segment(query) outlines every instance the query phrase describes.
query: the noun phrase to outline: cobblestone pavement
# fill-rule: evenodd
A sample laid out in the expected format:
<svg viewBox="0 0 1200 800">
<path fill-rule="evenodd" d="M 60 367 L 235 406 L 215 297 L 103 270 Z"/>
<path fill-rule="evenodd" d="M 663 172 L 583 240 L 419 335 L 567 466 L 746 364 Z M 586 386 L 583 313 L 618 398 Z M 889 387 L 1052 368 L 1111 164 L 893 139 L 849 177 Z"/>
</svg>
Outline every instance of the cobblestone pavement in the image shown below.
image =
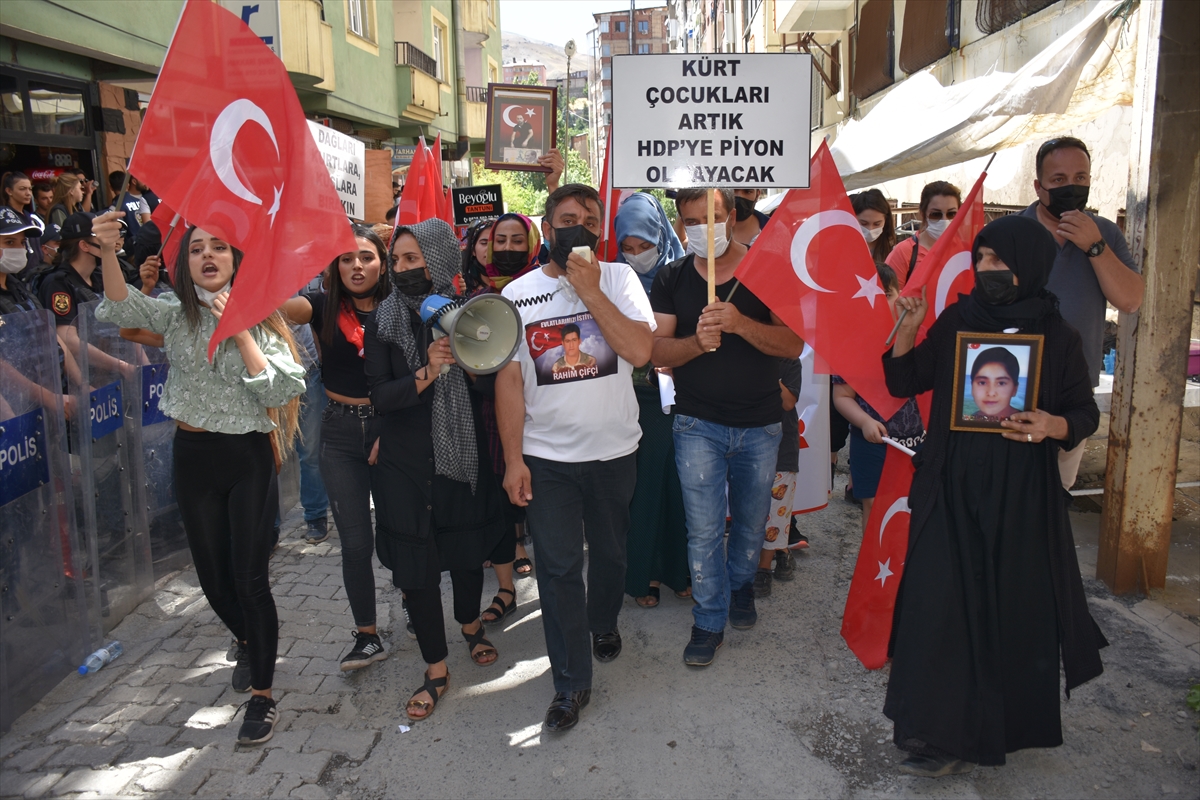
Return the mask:
<svg viewBox="0 0 1200 800">
<path fill-rule="evenodd" d="M 409 724 L 402 707 L 421 679 L 420 651 L 404 632 L 398 594 L 383 569 L 376 570 L 379 624 L 390 658 L 356 673 L 340 673 L 337 662 L 351 646 L 351 619 L 342 582 L 337 535 L 322 545 L 305 545 L 298 509 L 284 523 L 284 542 L 271 562 L 281 628 L 275 687 L 281 718 L 273 740 L 259 747 L 237 747 L 238 707 L 247 697 L 231 690 L 230 636 L 210 610 L 190 569 L 168 579 L 111 633 L 125 645 L 125 655 L 90 677 L 70 676 L 0 737 L 0 795 L 7 797 L 276 797 L 352 799 L 394 797 L 1198 797 L 1196 715 L 1182 703 L 1188 686 L 1200 679 L 1200 635 L 1193 621 L 1151 602 L 1112 598 L 1095 580 L 1085 580 L 1095 616 L 1114 644 L 1103 652 L 1107 672 L 1063 702 L 1064 747 L 1013 754 L 1007 766 L 935 781 L 901 777 L 894 770 L 901 757 L 890 744 L 890 725 L 880 712 L 886 674 L 863 671 L 837 635 L 860 534 L 858 510 L 835 498 L 827 510 L 803 518 L 813 549 L 798 557 L 797 578 L 758 602 L 760 622 L 753 632 L 729 631 L 715 665 L 702 671 L 684 668 L 680 657 L 690 629 L 690 603 L 664 591 L 661 608 L 640 609 L 628 598 L 620 621 L 626 647 L 617 662 L 596 665 L 593 699 L 575 730 L 557 737 L 542 733 L 541 720 L 552 692 L 534 580 L 519 580 L 519 610 L 488 634 L 501 653 L 497 666 L 473 665 L 448 613 L 450 690 L 429 721 Z M 496 589 L 489 573 L 484 600 Z"/>
</svg>

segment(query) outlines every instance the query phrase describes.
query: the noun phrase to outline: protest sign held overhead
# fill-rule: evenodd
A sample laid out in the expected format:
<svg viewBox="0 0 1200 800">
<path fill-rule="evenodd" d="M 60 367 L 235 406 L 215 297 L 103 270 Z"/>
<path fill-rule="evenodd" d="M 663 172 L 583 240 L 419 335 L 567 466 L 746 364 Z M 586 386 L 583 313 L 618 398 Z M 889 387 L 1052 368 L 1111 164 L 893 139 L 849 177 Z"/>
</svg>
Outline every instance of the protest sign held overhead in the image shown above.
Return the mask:
<svg viewBox="0 0 1200 800">
<path fill-rule="evenodd" d="M 326 126 L 309 120 L 308 125 L 329 173 L 346 215 L 352 219 L 363 220 L 365 212 L 365 146 L 363 142 Z"/>
<path fill-rule="evenodd" d="M 807 188 L 809 175 L 812 58 L 805 53 L 770 54 L 668 54 L 613 57 L 613 185 L 618 188 L 670 187 Z"/>
</svg>

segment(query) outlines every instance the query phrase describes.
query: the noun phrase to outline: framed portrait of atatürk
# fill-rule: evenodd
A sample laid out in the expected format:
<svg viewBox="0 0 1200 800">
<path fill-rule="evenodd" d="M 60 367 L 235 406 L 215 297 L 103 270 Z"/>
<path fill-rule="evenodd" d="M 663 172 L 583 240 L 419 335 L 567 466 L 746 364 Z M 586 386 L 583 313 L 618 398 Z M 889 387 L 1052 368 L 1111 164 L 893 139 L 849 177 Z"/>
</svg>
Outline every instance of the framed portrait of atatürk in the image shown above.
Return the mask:
<svg viewBox="0 0 1200 800">
<path fill-rule="evenodd" d="M 1002 421 L 1019 412 L 1036 410 L 1044 339 L 1042 335 L 1018 334 L 993 334 L 958 332 L 956 346 L 954 394 L 950 424 L 951 431 L 1005 432 Z"/>
<path fill-rule="evenodd" d="M 492 170 L 515 170 L 549 172 L 549 168 L 538 165 L 538 159 L 556 146 L 557 121 L 557 93 L 554 87 L 494 83 L 488 85 L 487 122 L 485 149 L 485 167 Z"/>
</svg>

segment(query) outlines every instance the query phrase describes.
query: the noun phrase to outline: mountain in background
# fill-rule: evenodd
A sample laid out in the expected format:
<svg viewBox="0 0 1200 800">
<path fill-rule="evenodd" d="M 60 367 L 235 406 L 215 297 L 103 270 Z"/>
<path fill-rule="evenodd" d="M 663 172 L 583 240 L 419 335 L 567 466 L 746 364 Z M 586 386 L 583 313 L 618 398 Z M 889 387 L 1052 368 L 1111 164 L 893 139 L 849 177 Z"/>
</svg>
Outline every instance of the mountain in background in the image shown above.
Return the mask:
<svg viewBox="0 0 1200 800">
<path fill-rule="evenodd" d="M 519 62 L 524 61 L 543 63 L 547 69 L 547 79 L 562 78 L 566 73 L 566 57 L 562 49 L 566 42 L 555 44 L 528 38 L 518 33 L 502 32 L 502 56 L 505 65 L 515 60 Z M 576 41 L 577 53 L 571 60 L 571 70 L 575 72 L 586 69 L 591 71 L 593 59 L 583 52 L 588 46 L 587 39 L 583 41 Z"/>
</svg>

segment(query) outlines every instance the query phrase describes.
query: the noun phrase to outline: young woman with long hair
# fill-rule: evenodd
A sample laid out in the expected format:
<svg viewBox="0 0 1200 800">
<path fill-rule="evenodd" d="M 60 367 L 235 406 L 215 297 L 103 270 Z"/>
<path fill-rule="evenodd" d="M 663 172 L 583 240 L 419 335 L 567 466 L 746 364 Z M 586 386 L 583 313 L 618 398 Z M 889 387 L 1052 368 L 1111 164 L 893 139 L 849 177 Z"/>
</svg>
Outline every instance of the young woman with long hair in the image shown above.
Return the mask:
<svg viewBox="0 0 1200 800">
<path fill-rule="evenodd" d="M 284 303 L 283 311 L 294 324 L 312 324 L 322 351 L 322 381 L 328 402 L 322 414 L 319 455 L 321 476 L 328 494 L 341 545 L 343 581 L 356 627 L 354 647 L 341 661 L 341 671 L 359 669 L 387 657 L 376 627 L 375 581 L 372 562 L 376 542 L 371 517 L 371 490 L 370 467 L 375 461 L 382 419 L 372 404 L 364 367 L 364 324 L 389 293 L 387 246 L 371 228 L 357 225 L 353 229 L 358 248 L 335 259 L 327 268 L 327 288 L 306 291 Z"/>
<path fill-rule="evenodd" d="M 511 554 L 511 529 L 505 527 L 501 491 L 493 471 L 481 421 L 480 397 L 495 384 L 492 376 L 473 377 L 454 363 L 447 337 L 431 342 L 431 328 L 422 322 L 418 309 L 431 294 L 455 295 L 461 268 L 461 253 L 452 228 L 442 220 L 434 219 L 398 228 L 391 248 L 393 290 L 365 326 L 365 368 L 373 408 L 384 416 L 377 462 L 372 469 L 372 491 L 376 503 L 377 549 L 382 564 L 393 572 L 393 583 L 403 590 L 426 669 L 424 685 L 414 693 L 404 709 L 411 720 L 428 718 L 448 685 L 447 652 L 440 586 L 441 573 L 449 570 L 454 590 L 454 612 L 472 661 L 481 667 L 497 663 L 497 649 L 486 639 L 479 613 L 485 560 L 501 561 L 506 540 Z"/>
<path fill-rule="evenodd" d="M 896 237 L 892 210 L 887 200 L 879 189 L 870 189 L 850 196 L 852 206 L 876 266 L 884 264 L 887 256 L 896 247 Z"/>
<path fill-rule="evenodd" d="M 27 257 L 26 270 L 32 270 L 41 263 L 41 234 L 44 230 L 44 224 L 35 212 L 32 182 L 26 175 L 20 172 L 6 172 L 0 180 L 2 188 L 4 205 L 13 212 L 20 221 L 37 229 L 25 231 L 25 246 Z"/>
<path fill-rule="evenodd" d="M 50 216 L 50 222 L 60 227 L 69 215 L 83 210 L 84 190 L 82 180 L 74 172 L 64 172 L 55 179 Z"/>
<path fill-rule="evenodd" d="M 152 298 L 128 289 L 116 257 L 120 213 L 109 212 L 95 219 L 91 232 L 101 251 L 105 298 L 96 311 L 97 319 L 161 334 L 171 367 L 161 400 L 161 411 L 177 421 L 174 449 L 174 487 L 197 576 L 210 605 L 235 636 L 239 653 L 232 680 L 234 691 L 252 691 L 237 742 L 260 743 L 270 739 L 278 717 L 271 691 L 278 641 L 278 619 L 268 576 L 273 521 L 278 507 L 276 475 L 280 459 L 292 445 L 298 428 L 299 397 L 305 390 L 305 374 L 285 320 L 278 313 L 220 343 L 210 364 L 207 345 L 225 308 L 243 254 L 211 233 L 192 226 L 184 233 L 175 271 L 175 291 Z"/>
</svg>

